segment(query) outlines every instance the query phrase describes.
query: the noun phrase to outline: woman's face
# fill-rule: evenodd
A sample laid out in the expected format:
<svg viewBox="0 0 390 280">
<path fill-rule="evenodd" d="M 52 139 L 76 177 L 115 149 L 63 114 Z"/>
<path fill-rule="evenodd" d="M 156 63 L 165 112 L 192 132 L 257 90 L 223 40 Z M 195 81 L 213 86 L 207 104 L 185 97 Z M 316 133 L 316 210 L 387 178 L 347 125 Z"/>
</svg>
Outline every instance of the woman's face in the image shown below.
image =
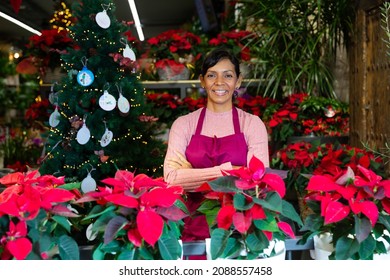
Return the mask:
<svg viewBox="0 0 390 280">
<path fill-rule="evenodd" d="M 235 70 L 234 64 L 228 59 L 221 59 L 217 64 L 212 67 L 208 69 L 205 75 L 200 77 L 201 84 L 205 89 L 208 95 L 207 106 L 210 110 L 219 111 L 230 110 L 232 106 L 232 97 L 236 89 L 238 89 L 241 83 L 241 76 L 237 77 Z"/>
</svg>

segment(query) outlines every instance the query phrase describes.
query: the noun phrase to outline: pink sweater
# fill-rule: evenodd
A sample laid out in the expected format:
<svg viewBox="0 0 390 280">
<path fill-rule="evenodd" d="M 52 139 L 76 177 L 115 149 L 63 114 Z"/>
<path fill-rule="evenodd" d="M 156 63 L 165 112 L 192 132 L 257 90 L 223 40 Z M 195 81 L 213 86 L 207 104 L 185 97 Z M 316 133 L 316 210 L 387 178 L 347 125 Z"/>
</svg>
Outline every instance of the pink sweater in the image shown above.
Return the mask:
<svg viewBox="0 0 390 280">
<path fill-rule="evenodd" d="M 246 142 L 248 146 L 247 163 L 250 159 L 254 155 L 262 161 L 267 168 L 269 166 L 268 137 L 266 127 L 260 118 L 237 108 L 238 112 L 240 127 L 245 137 Z M 221 170 L 228 170 L 232 169 L 231 163 L 227 162 L 215 167 L 198 169 L 173 169 L 169 167 L 165 160 L 164 165 L 164 180 L 171 185 L 180 185 L 187 190 L 193 190 L 208 180 L 218 177 L 222 175 Z M 175 158 L 174 150 L 184 155 L 192 136 L 195 132 L 201 110 L 199 109 L 176 119 L 172 125 L 169 135 L 168 142 L 168 150 L 165 158 Z M 206 136 L 215 137 L 222 137 L 234 134 L 234 129 L 232 117 L 232 111 L 220 113 L 215 113 L 209 110 L 206 111 L 201 134 Z"/>
</svg>

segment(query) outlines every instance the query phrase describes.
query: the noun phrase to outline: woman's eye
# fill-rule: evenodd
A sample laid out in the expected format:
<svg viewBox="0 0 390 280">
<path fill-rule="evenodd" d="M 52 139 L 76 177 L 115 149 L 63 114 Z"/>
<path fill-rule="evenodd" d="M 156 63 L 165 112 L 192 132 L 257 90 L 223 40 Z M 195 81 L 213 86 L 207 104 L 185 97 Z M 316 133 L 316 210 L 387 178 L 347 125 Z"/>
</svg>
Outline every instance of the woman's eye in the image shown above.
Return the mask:
<svg viewBox="0 0 390 280">
<path fill-rule="evenodd" d="M 215 78 L 215 74 L 207 74 L 206 77 L 209 78 Z"/>
</svg>

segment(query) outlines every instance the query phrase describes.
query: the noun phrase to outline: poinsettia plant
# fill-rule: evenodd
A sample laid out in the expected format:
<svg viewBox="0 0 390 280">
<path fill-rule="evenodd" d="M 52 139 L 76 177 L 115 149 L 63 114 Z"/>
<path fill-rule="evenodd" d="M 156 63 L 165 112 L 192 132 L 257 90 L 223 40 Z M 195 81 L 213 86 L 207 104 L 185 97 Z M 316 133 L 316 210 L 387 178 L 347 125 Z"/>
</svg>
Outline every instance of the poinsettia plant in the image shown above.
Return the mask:
<svg viewBox="0 0 390 280">
<path fill-rule="evenodd" d="M 288 171 L 286 182 L 288 189 L 296 190 L 298 194 L 304 196 L 307 191 L 307 186 L 309 178 L 313 175 L 336 174 L 349 166 L 355 170 L 357 165 L 361 165 L 366 168 L 370 168 L 382 176 L 385 175 L 384 160 L 369 150 L 351 146 L 347 144 L 342 144 L 336 141 L 333 143 L 321 143 L 320 140 L 310 142 L 301 141 L 287 144 L 273 155 L 271 159 L 271 167 L 275 169 L 284 170 Z"/>
<path fill-rule="evenodd" d="M 16 69 L 19 73 L 26 74 L 33 74 L 38 73 L 43 76 L 48 70 L 52 70 L 61 65 L 61 55 L 67 52 L 67 48 L 77 48 L 72 38 L 71 39 L 67 30 L 59 30 L 54 28 L 52 29 L 42 30 L 40 35 L 34 35 L 29 38 L 29 42 L 26 48 L 26 55 L 18 64 Z"/>
<path fill-rule="evenodd" d="M 203 54 L 201 47 L 202 41 L 201 37 L 189 31 L 181 29 L 171 29 L 173 30 L 168 30 L 161 33 L 156 36 L 152 37 L 147 40 L 146 51 L 143 55 L 144 58 L 150 58 L 154 60 L 155 66 L 158 70 L 164 67 L 173 67 L 177 77 L 178 73 L 182 73 L 184 69 L 191 72 L 190 75 L 191 80 L 199 71 L 198 67 Z"/>
<path fill-rule="evenodd" d="M 302 136 L 306 135 L 313 136 L 341 136 L 349 134 L 349 117 L 348 104 L 335 99 L 315 96 L 310 95 L 306 93 L 296 93 L 286 97 L 278 104 L 271 107 L 267 108 L 264 119 L 268 124 L 269 131 L 273 141 L 278 141 L 284 144 L 291 136 Z"/>
<path fill-rule="evenodd" d="M 101 181 L 102 185 L 95 191 L 86 193 L 77 203 L 84 203 L 93 201 L 97 203 L 83 219 L 91 223 L 90 230 L 91 235 L 90 239 L 95 239 L 94 259 L 177 259 L 181 257 L 182 251 L 180 240 L 182 220 L 187 214 L 187 210 L 181 199 L 183 188 L 179 186 L 169 186 L 160 178 L 151 178 L 144 174 L 136 174 L 130 171 L 118 170 L 113 178 L 107 178 Z"/>
<path fill-rule="evenodd" d="M 313 210 L 313 214 L 309 215 L 302 230 L 307 230 L 303 240 L 325 232 L 331 233 L 334 250 L 328 259 L 373 259 L 374 254 L 388 253 L 383 239 L 390 243 L 390 180 L 384 179 L 373 171 L 359 164 L 354 168 L 349 166 L 339 172 L 331 174 L 315 175 L 310 178 L 307 188 L 308 193 L 305 198 L 309 206 Z"/>
<path fill-rule="evenodd" d="M 251 50 L 250 48 L 251 44 L 257 37 L 256 33 L 251 32 L 246 30 L 230 30 L 226 31 L 219 32 L 217 36 L 209 40 L 209 44 L 212 46 L 228 46 L 232 48 L 235 55 L 243 61 L 249 61 L 252 57 Z"/>
<path fill-rule="evenodd" d="M 71 209 L 70 204 L 77 196 L 74 184 L 64 184 L 64 177 L 55 177 L 51 175 L 40 176 L 39 171 L 32 171 L 27 173 L 17 172 L 8 174 L 0 178 L 0 182 L 5 188 L 0 194 L 0 259 L 15 259 L 19 260 L 46 259 L 63 259 L 72 260 L 79 259 L 79 249 L 77 244 L 71 235 L 71 231 L 72 219 L 76 219 L 80 216 Z"/>
<path fill-rule="evenodd" d="M 197 191 L 204 192 L 205 199 L 197 211 L 206 215 L 206 219 L 209 225 L 211 234 L 211 259 L 234 257 L 248 259 L 258 258 L 269 246 L 272 240 L 284 240 L 286 236 L 295 237 L 294 230 L 295 224 L 302 226 L 302 221 L 292 205 L 287 201 L 283 199 L 286 192 L 285 185 L 282 177 L 277 170 L 266 169 L 262 161 L 253 156 L 248 166 L 222 172 L 223 176 L 202 185 Z"/>
</svg>

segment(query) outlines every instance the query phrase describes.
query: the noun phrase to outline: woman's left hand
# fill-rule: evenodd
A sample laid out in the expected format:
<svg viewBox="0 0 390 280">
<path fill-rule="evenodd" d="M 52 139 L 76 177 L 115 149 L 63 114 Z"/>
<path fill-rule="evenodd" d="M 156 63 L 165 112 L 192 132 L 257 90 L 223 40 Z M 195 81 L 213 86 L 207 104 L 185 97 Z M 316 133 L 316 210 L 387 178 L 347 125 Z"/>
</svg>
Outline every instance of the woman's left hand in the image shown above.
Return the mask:
<svg viewBox="0 0 390 280">
<path fill-rule="evenodd" d="M 192 168 L 192 166 L 190 162 L 188 162 L 184 155 L 176 151 L 174 151 L 177 157 L 173 158 L 167 159 L 168 166 L 174 169 L 185 169 Z"/>
</svg>

